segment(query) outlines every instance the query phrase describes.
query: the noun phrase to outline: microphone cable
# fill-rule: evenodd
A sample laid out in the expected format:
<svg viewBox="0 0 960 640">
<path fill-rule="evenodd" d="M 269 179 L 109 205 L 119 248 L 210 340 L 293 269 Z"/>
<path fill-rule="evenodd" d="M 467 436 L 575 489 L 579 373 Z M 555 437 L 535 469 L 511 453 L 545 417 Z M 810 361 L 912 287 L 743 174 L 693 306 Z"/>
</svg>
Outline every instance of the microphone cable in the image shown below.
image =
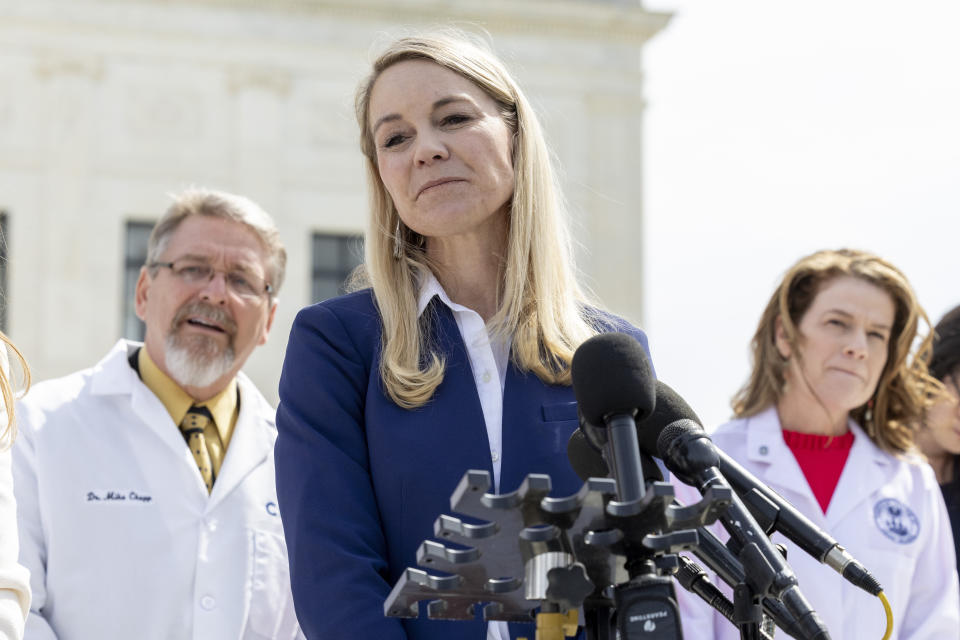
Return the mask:
<svg viewBox="0 0 960 640">
<path fill-rule="evenodd" d="M 877 595 L 881 602 L 884 608 L 886 619 L 886 631 L 881 640 L 889 640 L 892 634 L 893 628 L 893 617 L 891 605 L 882 590 Z"/>
<path fill-rule="evenodd" d="M 881 640 L 888 640 L 892 636 L 894 620 L 890 603 L 877 579 L 858 562 L 852 559 L 842 547 L 837 546 L 830 550 L 830 555 L 838 552 L 849 560 L 842 570 L 842 576 L 854 585 L 879 598 L 884 609 L 886 621 L 886 630 Z M 833 566 L 833 564 L 825 563 Z"/>
</svg>

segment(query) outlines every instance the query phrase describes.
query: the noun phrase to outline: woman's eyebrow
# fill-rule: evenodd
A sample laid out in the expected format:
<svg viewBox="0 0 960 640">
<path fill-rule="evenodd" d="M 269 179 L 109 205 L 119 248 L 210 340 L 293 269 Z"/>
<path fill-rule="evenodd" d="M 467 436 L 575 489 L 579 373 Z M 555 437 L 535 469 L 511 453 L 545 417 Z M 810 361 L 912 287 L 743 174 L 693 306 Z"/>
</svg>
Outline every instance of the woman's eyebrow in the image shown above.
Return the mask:
<svg viewBox="0 0 960 640">
<path fill-rule="evenodd" d="M 432 109 L 435 110 L 448 104 L 459 102 L 463 102 L 474 105 L 474 101 L 465 95 L 451 95 L 436 100 L 432 105 Z M 401 119 L 403 117 L 398 113 L 391 113 L 383 116 L 376 121 L 371 129 L 372 133 L 376 133 L 379 127 L 385 123 Z"/>
</svg>

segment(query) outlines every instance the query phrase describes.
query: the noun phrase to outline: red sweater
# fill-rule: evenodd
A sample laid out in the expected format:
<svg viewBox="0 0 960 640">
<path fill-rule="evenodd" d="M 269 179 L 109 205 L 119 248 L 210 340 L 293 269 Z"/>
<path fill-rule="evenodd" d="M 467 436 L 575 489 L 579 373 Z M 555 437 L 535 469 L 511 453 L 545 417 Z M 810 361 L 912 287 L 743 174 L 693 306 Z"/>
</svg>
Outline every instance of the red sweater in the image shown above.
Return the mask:
<svg viewBox="0 0 960 640">
<path fill-rule="evenodd" d="M 784 439 L 797 461 L 807 481 L 823 512 L 825 514 L 854 441 L 854 434 L 849 431 L 841 436 L 829 436 L 782 430 Z"/>
</svg>

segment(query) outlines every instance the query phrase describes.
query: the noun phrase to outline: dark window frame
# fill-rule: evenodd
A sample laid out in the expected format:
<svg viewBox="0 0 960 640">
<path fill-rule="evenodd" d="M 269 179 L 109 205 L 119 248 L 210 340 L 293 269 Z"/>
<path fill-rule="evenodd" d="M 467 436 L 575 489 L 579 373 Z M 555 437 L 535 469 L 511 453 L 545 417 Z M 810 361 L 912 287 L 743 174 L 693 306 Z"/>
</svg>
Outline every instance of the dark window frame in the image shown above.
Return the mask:
<svg viewBox="0 0 960 640">
<path fill-rule="evenodd" d="M 363 235 L 358 233 L 335 233 L 314 231 L 310 240 L 311 253 L 310 302 L 315 303 L 345 293 L 344 286 L 349 275 L 363 260 Z M 336 255 L 330 256 L 331 251 Z"/>
<path fill-rule="evenodd" d="M 146 260 L 146 250 L 148 237 L 156 222 L 142 219 L 127 219 L 124 224 L 123 261 L 123 280 L 121 322 L 121 335 L 125 338 L 137 341 L 143 341 L 145 334 L 145 327 L 143 322 L 136 316 L 135 307 L 136 283 L 139 278 L 140 270 Z M 131 233 L 136 233 L 137 245 L 133 246 Z"/>
<path fill-rule="evenodd" d="M 0 331 L 8 333 L 9 303 L 9 291 L 8 268 L 9 251 L 8 247 L 9 235 L 9 212 L 0 208 Z"/>
</svg>

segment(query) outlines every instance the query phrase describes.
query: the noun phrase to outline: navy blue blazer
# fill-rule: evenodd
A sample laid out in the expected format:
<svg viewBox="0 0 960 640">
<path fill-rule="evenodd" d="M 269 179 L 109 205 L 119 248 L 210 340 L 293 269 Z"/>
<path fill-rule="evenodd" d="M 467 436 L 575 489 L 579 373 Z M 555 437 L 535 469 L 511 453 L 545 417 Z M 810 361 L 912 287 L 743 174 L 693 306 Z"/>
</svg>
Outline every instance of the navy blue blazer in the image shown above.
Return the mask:
<svg viewBox="0 0 960 640">
<path fill-rule="evenodd" d="M 467 352 L 451 311 L 435 297 L 424 314 L 432 314 L 431 337 L 446 356 L 446 375 L 427 405 L 411 410 L 400 408 L 385 393 L 379 376 L 381 321 L 370 289 L 301 309 L 292 327 L 280 382 L 275 454 L 278 498 L 289 554 L 293 595 L 300 624 L 308 639 L 328 640 L 340 638 L 441 640 L 486 638 L 484 621 L 429 621 L 422 605 L 420 620 L 385 618 L 382 605 L 404 568 L 416 566 L 415 552 L 423 540 L 433 536 L 432 525 L 440 513 L 450 513 L 450 495 L 468 469 L 492 469 L 489 442 Z M 511 365 L 506 378 L 503 406 L 503 451 L 500 488 L 506 492 L 515 490 L 528 473 L 549 474 L 555 496 L 573 495 L 583 485 L 567 461 L 566 444 L 579 422 L 571 387 L 547 384 Z M 644 333 L 611 316 L 609 329 L 630 332 L 647 348 Z M 511 635 L 535 636 L 533 625 L 511 625 Z"/>
</svg>

